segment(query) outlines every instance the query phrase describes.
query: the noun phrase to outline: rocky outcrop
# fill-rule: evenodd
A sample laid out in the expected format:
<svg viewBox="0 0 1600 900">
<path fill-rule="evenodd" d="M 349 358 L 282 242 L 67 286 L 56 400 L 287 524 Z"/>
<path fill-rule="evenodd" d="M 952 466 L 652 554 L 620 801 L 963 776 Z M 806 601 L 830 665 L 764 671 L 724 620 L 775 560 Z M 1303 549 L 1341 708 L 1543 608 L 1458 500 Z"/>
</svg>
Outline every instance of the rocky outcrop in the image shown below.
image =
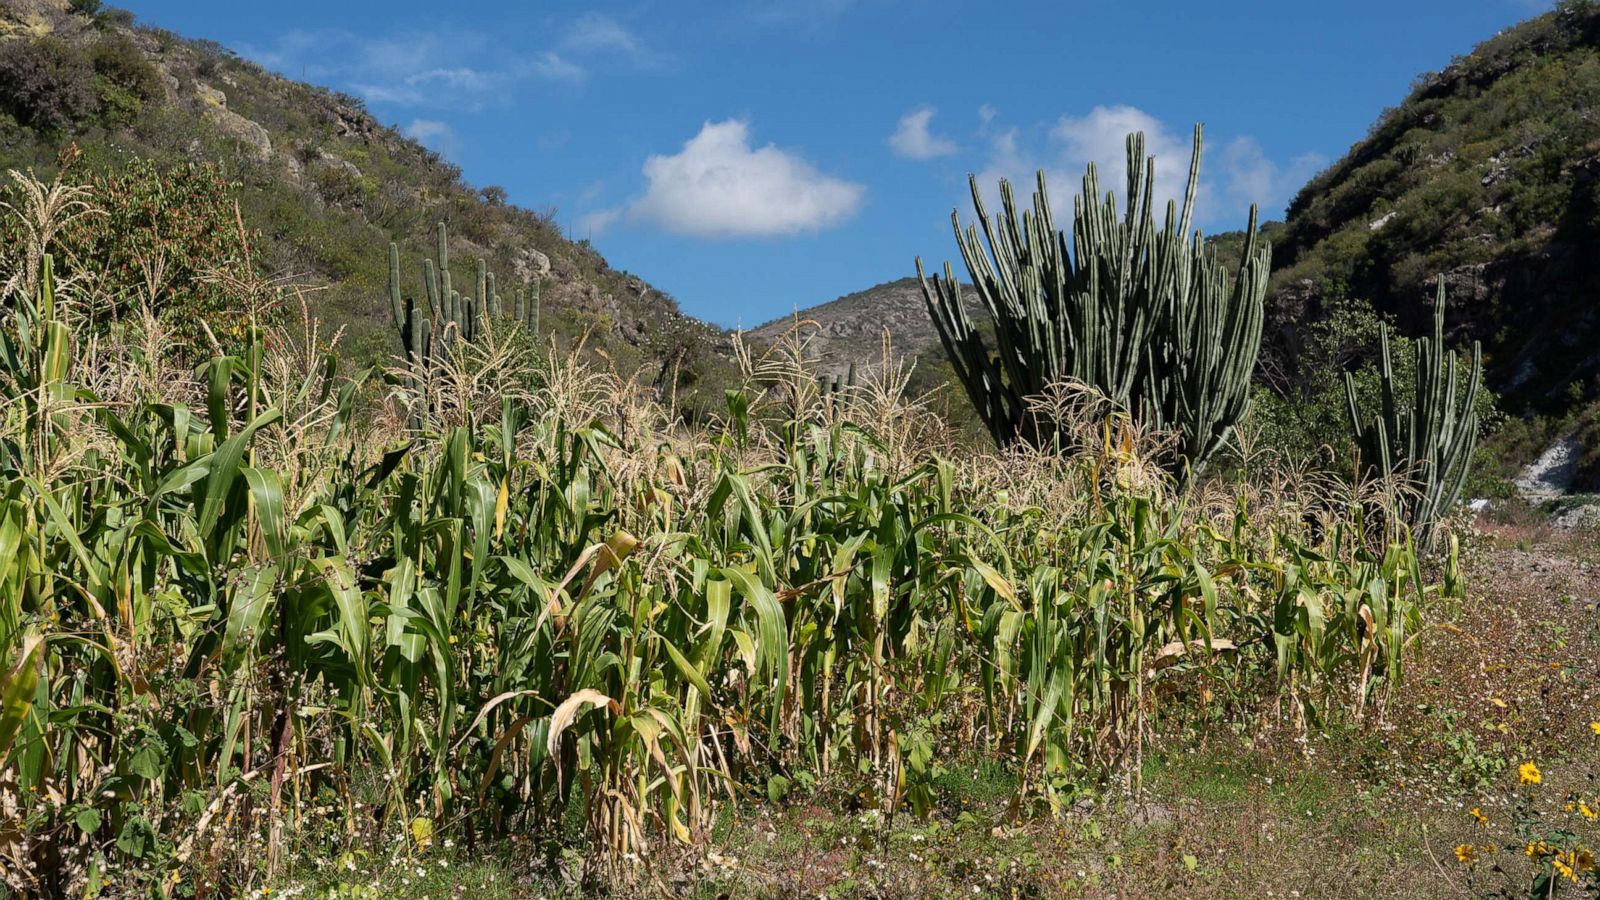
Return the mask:
<svg viewBox="0 0 1600 900">
<path fill-rule="evenodd" d="M 244 153 L 259 162 L 265 162 L 271 158 L 273 149 L 270 133 L 262 125 L 227 108 L 227 97 L 224 92 L 206 83 L 197 81 L 193 84 L 201 113 L 223 137 L 237 141 Z"/>
<path fill-rule="evenodd" d="M 552 270 L 550 258 L 542 252 L 530 247 L 521 247 L 515 251 L 512 260 L 513 274 L 523 285 L 530 284 L 534 279 L 548 277 Z"/>
</svg>

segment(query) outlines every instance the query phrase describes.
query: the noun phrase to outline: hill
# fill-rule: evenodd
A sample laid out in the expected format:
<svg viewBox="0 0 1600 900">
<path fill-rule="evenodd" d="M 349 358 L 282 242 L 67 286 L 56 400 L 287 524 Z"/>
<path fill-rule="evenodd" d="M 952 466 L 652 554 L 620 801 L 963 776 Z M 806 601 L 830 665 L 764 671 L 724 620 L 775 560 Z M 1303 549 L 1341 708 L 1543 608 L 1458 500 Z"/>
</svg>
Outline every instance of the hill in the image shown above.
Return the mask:
<svg viewBox="0 0 1600 900">
<path fill-rule="evenodd" d="M 314 312 L 329 325 L 346 328 L 346 348 L 373 360 L 395 347 L 386 304 L 387 243 L 400 242 L 408 280 L 420 278 L 420 260 L 430 253 L 433 223 L 448 222 L 456 278 L 468 278 L 476 258 L 483 257 L 509 288 L 541 281 L 545 329 L 570 342 L 584 333 L 621 368 L 672 368 L 686 385 L 727 367 L 726 336 L 721 330 L 683 315 L 674 299 L 636 276 L 613 268 L 588 245 L 564 239 L 551 214 L 511 205 L 501 187 L 468 185 L 457 166 L 375 118 L 358 98 L 280 77 L 212 42 L 184 38 L 88 0 L 0 0 L 0 170 L 30 168 L 48 178 L 62 146 L 75 142 L 84 153 L 78 165 L 91 172 L 119 169 L 131 155 L 168 165 L 214 162 L 234 187 L 245 223 L 258 232 L 255 260 L 268 273 L 311 288 Z"/>
<path fill-rule="evenodd" d="M 927 312 L 920 283 L 915 277 L 907 277 L 855 292 L 761 325 L 749 333 L 754 340 L 770 343 L 778 340 L 793 327 L 797 320 L 810 320 L 817 325 L 809 347 L 820 371 L 843 375 L 851 364 L 871 364 L 880 358 L 884 330 L 891 334 L 895 355 L 910 358 L 942 353 L 939 336 Z"/>
<path fill-rule="evenodd" d="M 1343 300 L 1361 300 L 1396 318 L 1402 330 L 1416 334 L 1426 327 L 1437 277 L 1443 277 L 1449 293 L 1451 330 L 1460 342 L 1474 337 L 1484 343 L 1488 380 L 1511 412 L 1563 413 L 1600 395 L 1600 307 L 1594 302 L 1600 275 L 1600 11 L 1593 3 L 1564 3 L 1560 8 L 1497 34 L 1437 73 L 1422 75 L 1402 103 L 1382 113 L 1366 137 L 1304 187 L 1291 204 L 1275 247 L 1272 352 L 1292 356 L 1304 324 L 1322 317 Z"/>
</svg>

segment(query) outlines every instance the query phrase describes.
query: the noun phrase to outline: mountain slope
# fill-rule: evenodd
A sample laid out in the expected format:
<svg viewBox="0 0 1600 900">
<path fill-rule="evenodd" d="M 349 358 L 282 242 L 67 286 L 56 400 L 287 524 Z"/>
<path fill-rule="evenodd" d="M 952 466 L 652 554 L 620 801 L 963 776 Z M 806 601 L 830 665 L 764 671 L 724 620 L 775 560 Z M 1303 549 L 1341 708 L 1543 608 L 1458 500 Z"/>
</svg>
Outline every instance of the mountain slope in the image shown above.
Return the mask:
<svg viewBox="0 0 1600 900">
<path fill-rule="evenodd" d="M 1293 202 L 1276 248 L 1270 352 L 1293 355 L 1300 326 L 1345 298 L 1363 300 L 1396 317 L 1402 329 L 1416 334 L 1430 318 L 1435 280 L 1442 275 L 1449 293 L 1451 330 L 1456 338 L 1483 340 L 1489 381 L 1514 411 L 1562 412 L 1600 394 L 1600 308 L 1594 301 L 1600 282 L 1600 12 L 1592 3 L 1572 3 L 1500 33 L 1438 73 L 1423 75 L 1403 103 L 1383 113 L 1369 133 L 1340 160 L 1305 186 Z"/>
<path fill-rule="evenodd" d="M 0 0 L 0 169 L 29 167 L 48 177 L 62 145 L 74 141 L 85 151 L 80 167 L 112 169 L 130 154 L 170 163 L 214 161 L 235 184 L 244 223 L 260 232 L 255 258 L 267 272 L 316 289 L 308 296 L 320 319 L 347 330 L 347 347 L 368 360 L 382 357 L 396 346 L 386 307 L 387 244 L 400 241 L 407 282 L 420 284 L 420 261 L 431 252 L 433 223 L 449 223 L 454 275 L 467 280 L 477 257 L 484 257 L 508 289 L 539 279 L 543 289 L 544 329 L 570 341 L 585 333 L 622 368 L 673 369 L 687 384 L 726 368 L 726 334 L 682 314 L 674 300 L 635 276 L 614 269 L 587 245 L 565 240 L 551 216 L 510 205 L 500 187 L 473 188 L 444 158 L 377 121 L 358 99 L 275 75 L 213 43 L 134 24 L 131 15 L 81 0 Z"/>
<path fill-rule="evenodd" d="M 927 312 L 920 283 L 915 277 L 907 277 L 868 288 L 769 322 L 752 330 L 750 337 L 768 344 L 777 341 L 794 326 L 797 320 L 815 322 L 817 327 L 809 348 L 814 354 L 819 371 L 843 375 L 851 364 L 863 365 L 877 362 L 881 355 L 883 333 L 888 330 L 895 355 L 911 358 L 942 352 L 937 332 Z"/>
</svg>

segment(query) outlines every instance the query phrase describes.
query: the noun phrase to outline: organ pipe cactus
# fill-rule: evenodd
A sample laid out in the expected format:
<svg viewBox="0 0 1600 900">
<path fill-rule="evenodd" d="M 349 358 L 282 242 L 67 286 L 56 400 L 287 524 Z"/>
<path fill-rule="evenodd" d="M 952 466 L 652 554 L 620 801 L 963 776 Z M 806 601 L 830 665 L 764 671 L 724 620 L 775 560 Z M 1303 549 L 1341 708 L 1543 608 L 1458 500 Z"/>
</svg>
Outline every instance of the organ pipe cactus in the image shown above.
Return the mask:
<svg viewBox="0 0 1600 900">
<path fill-rule="evenodd" d="M 817 376 L 816 380 L 821 397 L 831 402 L 840 399 L 846 394 L 857 387 L 857 365 L 852 362 L 849 366 L 846 375 L 843 379 L 836 373 L 830 375 L 825 373 Z"/>
<path fill-rule="evenodd" d="M 1428 540 L 1436 524 L 1459 500 L 1475 450 L 1479 426 L 1475 401 L 1481 382 L 1482 364 L 1480 344 L 1473 342 L 1471 366 L 1464 393 L 1459 392 L 1457 354 L 1444 349 L 1445 288 L 1441 278 L 1436 293 L 1432 336 L 1416 341 L 1416 372 L 1409 396 L 1397 388 L 1387 325 L 1381 326 L 1380 381 L 1380 407 L 1375 414 L 1362 415 L 1353 374 L 1346 373 L 1345 382 L 1349 416 L 1364 463 L 1370 471 L 1398 477 L 1409 490 L 1398 500 L 1404 516 L 1423 540 Z"/>
<path fill-rule="evenodd" d="M 475 263 L 474 295 L 464 296 L 454 286 L 451 274 L 446 225 L 441 221 L 436 227 L 436 248 L 434 259 L 423 259 L 423 302 L 403 291 L 398 244 L 391 243 L 389 250 L 389 300 L 391 313 L 409 369 L 413 374 L 409 376 L 413 388 L 421 388 L 419 375 L 432 367 L 439 348 L 448 346 L 456 340 L 475 341 L 482 335 L 488 323 L 502 317 L 504 310 L 494 274 L 488 270 L 486 261 L 480 258 Z M 538 331 L 540 310 L 540 285 L 536 278 L 525 293 L 519 289 L 515 294 L 513 314 L 518 325 L 536 335 Z"/>
<path fill-rule="evenodd" d="M 1154 203 L 1154 158 L 1146 159 L 1142 133 L 1127 137 L 1126 211 L 1119 215 L 1115 194 L 1102 196 L 1096 166 L 1090 163 L 1075 204 L 1072 234 L 1056 230 L 1043 171 L 1038 173 L 1032 208 L 1019 212 L 1010 183 L 1000 181 L 1001 214 L 990 219 L 975 176 L 968 179 L 979 224 L 962 229 L 958 213 L 951 213 L 957 242 L 983 309 L 993 322 L 995 349 L 991 351 L 969 312 L 967 298 L 949 263 L 930 279 L 916 260 L 927 306 L 958 377 L 997 443 L 1049 444 L 1056 439 L 1056 423 L 1040 419 L 1027 401 L 1068 378 L 1091 386 L 1151 427 L 1176 432 L 1180 441 L 1173 467 L 1181 474 L 1194 474 L 1224 445 L 1247 405 L 1251 374 L 1259 352 L 1271 250 L 1257 237 L 1257 211 L 1252 205 L 1237 276 L 1232 275 L 1197 230 L 1190 234 L 1203 132 L 1197 125 L 1182 211 L 1169 199 L 1163 224 L 1158 227 Z"/>
</svg>

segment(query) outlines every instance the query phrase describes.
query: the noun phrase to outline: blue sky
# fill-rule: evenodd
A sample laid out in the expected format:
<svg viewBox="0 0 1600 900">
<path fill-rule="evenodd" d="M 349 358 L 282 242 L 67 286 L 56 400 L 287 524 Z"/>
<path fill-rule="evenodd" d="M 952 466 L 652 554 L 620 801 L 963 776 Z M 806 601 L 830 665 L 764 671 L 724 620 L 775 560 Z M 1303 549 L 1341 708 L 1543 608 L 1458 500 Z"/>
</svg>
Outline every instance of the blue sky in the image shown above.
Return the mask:
<svg viewBox="0 0 1600 900">
<path fill-rule="evenodd" d="M 1252 199 L 1275 218 L 1304 181 L 1362 137 L 1380 111 L 1402 100 L 1414 78 L 1549 5 L 1531 0 L 1346 0 L 1342 2 L 961 2 L 950 0 L 764 0 L 740 5 L 706 2 L 467 4 L 285 0 L 255 3 L 134 0 L 128 4 L 143 21 L 219 42 L 275 70 L 362 96 L 376 115 L 441 151 L 476 185 L 499 184 L 522 206 L 553 209 L 575 238 L 589 237 L 615 267 L 635 272 L 678 298 L 687 312 L 727 325 L 752 325 L 911 272 L 917 254 L 936 266 L 955 252 L 948 219 L 952 206 L 971 218 L 965 175 L 979 172 L 985 185 L 1047 169 L 1056 206 L 1068 210 L 1086 159 L 1119 171 L 1123 133 L 1143 128 L 1158 158 L 1158 187 L 1179 191 L 1193 123 L 1204 122 L 1207 136 L 1197 221 L 1209 231 L 1241 228 Z"/>
</svg>

